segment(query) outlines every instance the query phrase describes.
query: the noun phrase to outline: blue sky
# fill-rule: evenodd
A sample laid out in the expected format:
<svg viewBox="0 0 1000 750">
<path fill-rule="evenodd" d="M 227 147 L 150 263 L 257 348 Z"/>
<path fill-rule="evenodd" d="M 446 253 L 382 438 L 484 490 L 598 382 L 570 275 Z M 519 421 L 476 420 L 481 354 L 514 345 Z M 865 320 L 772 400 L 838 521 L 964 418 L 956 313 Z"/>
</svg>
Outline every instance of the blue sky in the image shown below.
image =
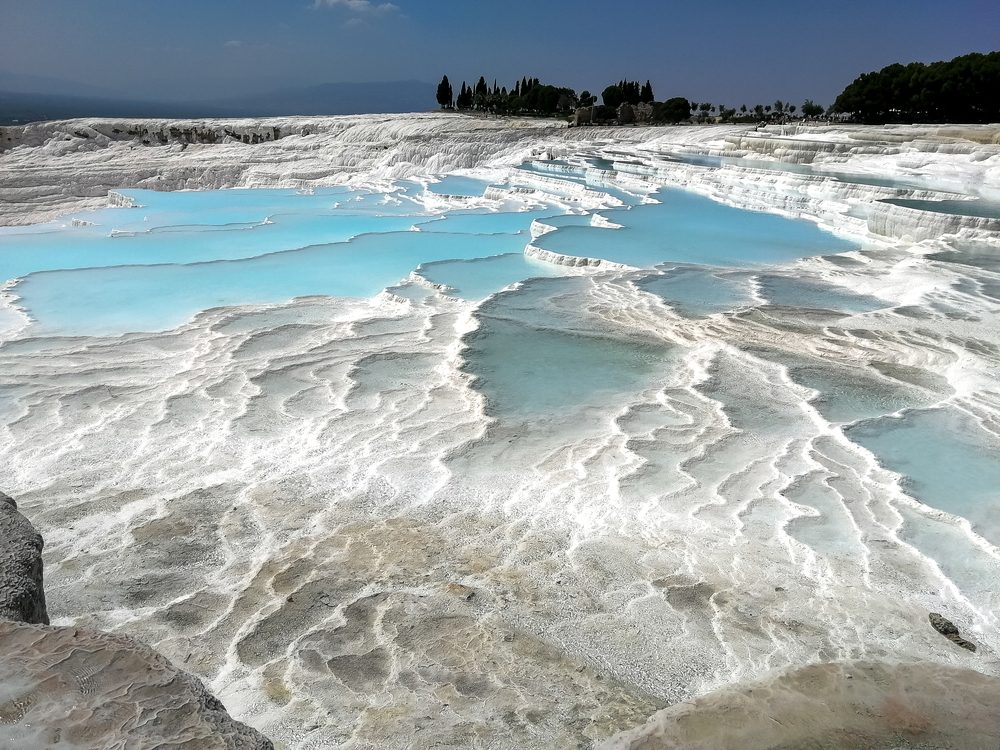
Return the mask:
<svg viewBox="0 0 1000 750">
<path fill-rule="evenodd" d="M 899 61 L 947 59 L 966 52 L 1000 49 L 1000 2 L 996 0 L 883 0 L 826 2 L 783 0 L 685 0 L 573 0 L 215 0 L 0 0 L 0 73 L 55 87 L 48 79 L 79 82 L 110 93 L 143 98 L 197 99 L 266 91 L 281 87 L 345 81 L 436 80 L 445 72 L 457 83 L 484 74 L 506 83 L 527 74 L 580 89 L 598 90 L 621 77 L 651 79 L 658 99 L 676 95 L 731 105 L 773 102 L 777 98 L 799 103 L 807 96 L 827 105 L 857 74 Z"/>
</svg>

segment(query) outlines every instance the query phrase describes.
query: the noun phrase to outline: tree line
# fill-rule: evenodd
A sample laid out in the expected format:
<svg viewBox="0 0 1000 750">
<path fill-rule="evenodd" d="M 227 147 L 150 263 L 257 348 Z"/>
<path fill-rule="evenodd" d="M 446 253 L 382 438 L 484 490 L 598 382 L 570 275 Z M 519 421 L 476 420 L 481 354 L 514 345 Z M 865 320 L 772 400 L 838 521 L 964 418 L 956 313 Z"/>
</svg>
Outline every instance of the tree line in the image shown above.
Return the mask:
<svg viewBox="0 0 1000 750">
<path fill-rule="evenodd" d="M 1000 50 L 986 54 L 975 53 L 957 57 L 951 60 L 931 63 L 893 64 L 876 71 L 863 74 L 845 88 L 833 105 L 833 111 L 850 114 L 855 119 L 869 123 L 906 122 L 954 122 L 983 123 L 1000 121 Z"/>
<path fill-rule="evenodd" d="M 603 104 L 598 104 L 598 97 L 585 89 L 579 94 L 571 88 L 542 83 L 537 77 L 524 77 L 509 87 L 500 85 L 495 78 L 491 85 L 483 75 L 472 86 L 463 81 L 456 95 L 453 85 L 445 74 L 437 88 L 437 103 L 444 108 L 507 115 L 563 116 L 572 114 L 580 108 L 593 108 L 594 121 L 610 122 L 618 119 L 621 104 L 635 105 L 648 104 L 652 109 L 652 120 L 678 122 L 690 116 L 690 104 L 685 98 L 677 97 L 661 103 L 656 103 L 650 80 L 643 83 L 624 79 L 605 88 L 601 96 Z"/>
<path fill-rule="evenodd" d="M 773 104 L 735 107 L 705 102 L 692 102 L 683 97 L 673 97 L 657 102 L 651 82 L 623 79 L 606 87 L 599 97 L 586 90 L 578 94 L 571 88 L 542 83 L 537 77 L 524 77 L 509 87 L 500 85 L 495 78 L 491 85 L 483 75 L 473 84 L 462 82 L 457 93 L 446 74 L 437 87 L 436 98 L 442 108 L 504 115 L 539 116 L 568 116 L 582 108 L 589 109 L 588 121 L 598 123 L 635 122 L 628 114 L 635 107 L 646 107 L 641 120 L 662 123 L 676 123 L 689 120 L 699 121 L 746 122 L 778 120 L 796 116 L 799 107 L 778 100 Z M 801 107 L 801 116 L 809 118 L 823 115 L 825 108 L 807 99 Z"/>
<path fill-rule="evenodd" d="M 562 116 L 572 114 L 582 108 L 592 108 L 591 122 L 609 123 L 622 119 L 622 105 L 648 107 L 643 119 L 652 122 L 678 123 L 689 119 L 695 122 L 717 121 L 730 122 L 784 121 L 796 117 L 814 118 L 822 116 L 826 111 L 824 107 L 808 99 L 800 107 L 777 100 L 774 104 L 734 107 L 706 102 L 690 101 L 683 97 L 673 97 L 661 102 L 656 102 L 650 81 L 640 85 L 637 81 L 624 80 L 603 89 L 600 99 L 586 90 L 577 95 L 573 89 L 543 84 L 536 78 L 523 78 L 510 88 L 499 86 L 496 80 L 490 86 L 482 75 L 475 85 L 462 84 L 457 97 L 448 78 L 444 76 L 437 90 L 437 100 L 442 108 L 507 115 Z"/>
<path fill-rule="evenodd" d="M 799 118 L 813 119 L 838 113 L 854 120 L 871 123 L 902 122 L 960 122 L 979 123 L 1000 121 L 1000 50 L 986 54 L 974 53 L 935 63 L 894 64 L 877 71 L 863 74 L 846 87 L 829 110 L 807 98 L 800 107 L 778 99 L 772 104 L 734 107 L 706 102 L 692 102 L 683 97 L 673 97 L 657 103 L 650 81 L 623 80 L 605 87 L 599 98 L 586 90 L 577 95 L 573 89 L 541 83 L 537 77 L 524 77 L 509 88 L 493 81 L 492 87 L 483 76 L 472 86 L 463 81 L 457 97 L 446 75 L 437 88 L 437 101 L 444 108 L 509 115 L 565 116 L 586 108 L 588 122 L 633 122 L 637 119 L 652 122 L 712 121 L 731 122 L 783 122 Z"/>
<path fill-rule="evenodd" d="M 442 107 L 468 111 L 477 111 L 498 114 L 531 114 L 551 116 L 571 113 L 579 104 L 579 99 L 572 89 L 543 84 L 536 78 L 524 77 L 509 88 L 498 84 L 495 79 L 491 86 L 483 76 L 472 86 L 463 81 L 456 97 L 448 77 L 444 76 L 437 90 L 437 101 Z"/>
</svg>

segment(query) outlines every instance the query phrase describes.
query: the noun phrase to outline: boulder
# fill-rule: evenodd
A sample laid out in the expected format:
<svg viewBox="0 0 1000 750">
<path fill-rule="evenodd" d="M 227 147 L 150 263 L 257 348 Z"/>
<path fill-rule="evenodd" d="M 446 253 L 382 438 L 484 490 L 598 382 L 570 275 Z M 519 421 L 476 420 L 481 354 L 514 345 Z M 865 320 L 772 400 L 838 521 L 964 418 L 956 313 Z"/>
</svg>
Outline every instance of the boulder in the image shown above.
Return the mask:
<svg viewBox="0 0 1000 750">
<path fill-rule="evenodd" d="M 257 731 L 232 719 L 220 701 L 195 677 L 182 670 L 148 646 L 127 636 L 80 628 L 50 626 L 43 589 L 42 538 L 8 495 L 0 493 L 0 710 L 0 748 L 86 748 L 125 747 L 136 750 L 171 748 L 196 750 L 274 750 L 271 742 Z"/>
<path fill-rule="evenodd" d="M 929 613 L 929 619 L 933 628 L 957 645 L 970 651 L 974 652 L 978 649 L 973 643 L 961 637 L 958 628 L 949 620 L 938 613 Z"/>
<path fill-rule="evenodd" d="M 274 750 L 271 742 L 255 730 L 232 719 L 220 701 L 213 696 L 197 678 L 181 670 L 147 645 L 125 636 L 81 628 L 0 622 L 0 673 L 4 676 L 0 689 L 0 748 L 37 748 L 52 747 L 83 748 L 127 747 L 131 750 L 152 750 L 162 748 L 186 748 L 201 750 Z"/>
<path fill-rule="evenodd" d="M 49 624 L 43 585 L 42 553 L 43 540 L 30 523 L 18 510 L 15 500 L 0 492 L 0 619 L 39 624 Z"/>
</svg>

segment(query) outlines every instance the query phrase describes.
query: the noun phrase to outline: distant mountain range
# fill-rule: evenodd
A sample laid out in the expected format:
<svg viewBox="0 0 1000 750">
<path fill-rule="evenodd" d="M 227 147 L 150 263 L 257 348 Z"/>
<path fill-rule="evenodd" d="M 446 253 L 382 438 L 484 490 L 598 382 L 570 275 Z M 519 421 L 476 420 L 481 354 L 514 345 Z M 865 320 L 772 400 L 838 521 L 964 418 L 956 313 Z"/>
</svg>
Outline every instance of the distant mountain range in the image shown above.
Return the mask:
<svg viewBox="0 0 1000 750">
<path fill-rule="evenodd" d="M 22 90 L 24 82 L 5 90 L 5 77 L 0 73 L 0 125 L 77 117 L 180 118 L 209 117 L 247 117 L 293 115 L 322 115 L 419 112 L 435 109 L 435 84 L 418 81 L 402 81 L 363 83 L 336 83 L 266 92 L 256 95 L 206 101 L 142 101 L 94 94 L 92 88 L 80 94 L 56 93 L 35 93 Z"/>
</svg>

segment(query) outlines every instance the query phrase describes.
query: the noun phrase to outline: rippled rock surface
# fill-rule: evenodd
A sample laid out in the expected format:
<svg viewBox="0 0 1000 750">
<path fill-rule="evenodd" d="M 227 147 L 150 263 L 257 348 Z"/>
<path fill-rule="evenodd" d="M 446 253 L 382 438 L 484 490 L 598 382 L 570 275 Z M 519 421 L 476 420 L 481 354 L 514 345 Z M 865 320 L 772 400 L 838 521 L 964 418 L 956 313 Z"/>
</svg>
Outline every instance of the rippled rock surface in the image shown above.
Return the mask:
<svg viewBox="0 0 1000 750">
<path fill-rule="evenodd" d="M 3 621 L 0 625 L 0 671 L 4 676 L 0 689 L 0 746 L 14 748 L 123 748 L 145 750 L 164 748 L 195 750 L 272 750 L 272 744 L 257 732 L 231 719 L 223 705 L 207 691 L 198 679 L 176 667 L 152 649 L 128 637 L 73 627 L 50 627 Z"/>
<path fill-rule="evenodd" d="M 722 690 L 659 712 L 643 727 L 615 738 L 600 746 L 602 750 L 788 750 L 795 748 L 813 750 L 986 750 L 1000 746 L 1000 680 L 977 672 L 932 664 L 889 664 L 874 662 L 848 662 L 816 665 L 788 671 L 744 687 Z"/>
<path fill-rule="evenodd" d="M 271 742 L 254 730 L 233 720 L 219 700 L 210 694 L 199 679 L 179 669 L 148 646 L 126 636 L 82 628 L 49 626 L 42 584 L 42 540 L 28 520 L 17 511 L 14 501 L 0 492 L 0 716 L 0 748 L 57 748 L 64 750 L 99 748 L 217 750 L 274 750 Z"/>
</svg>

